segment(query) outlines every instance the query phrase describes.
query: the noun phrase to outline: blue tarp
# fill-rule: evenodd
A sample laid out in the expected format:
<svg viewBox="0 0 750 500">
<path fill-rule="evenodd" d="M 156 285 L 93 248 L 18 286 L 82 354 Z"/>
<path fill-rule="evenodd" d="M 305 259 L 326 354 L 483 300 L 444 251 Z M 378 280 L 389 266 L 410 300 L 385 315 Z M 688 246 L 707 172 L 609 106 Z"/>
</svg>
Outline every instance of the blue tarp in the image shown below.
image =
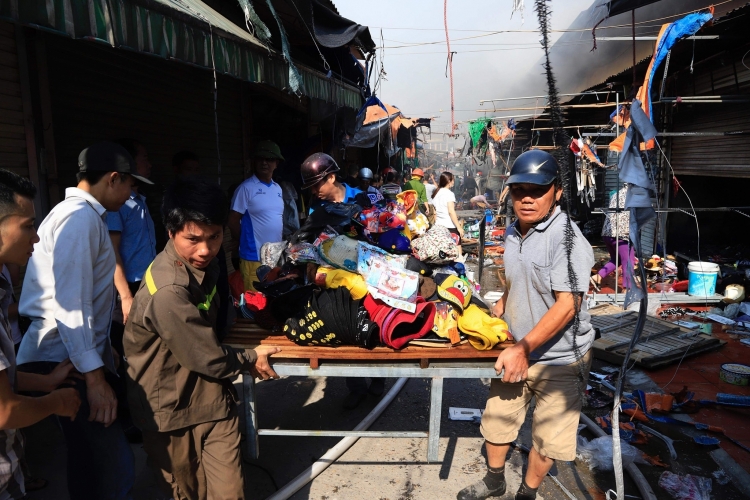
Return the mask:
<svg viewBox="0 0 750 500">
<path fill-rule="evenodd" d="M 678 40 L 686 36 L 691 36 L 697 32 L 704 24 L 712 19 L 713 15 L 707 12 L 696 12 L 688 15 L 670 24 L 666 31 L 660 40 L 653 57 L 654 62 L 651 68 L 651 72 L 648 76 L 648 96 L 651 96 L 651 88 L 656 71 L 666 57 L 669 51 Z M 649 117 L 653 118 L 650 99 L 649 100 Z"/>
</svg>

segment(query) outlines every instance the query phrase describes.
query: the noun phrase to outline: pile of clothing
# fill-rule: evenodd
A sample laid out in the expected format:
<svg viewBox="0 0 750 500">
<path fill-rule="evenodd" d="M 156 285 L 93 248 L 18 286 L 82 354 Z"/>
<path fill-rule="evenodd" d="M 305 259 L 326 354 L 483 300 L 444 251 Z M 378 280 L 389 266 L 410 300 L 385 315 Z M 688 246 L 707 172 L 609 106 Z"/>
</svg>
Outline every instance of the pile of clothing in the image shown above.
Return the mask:
<svg viewBox="0 0 750 500">
<path fill-rule="evenodd" d="M 398 350 L 408 345 L 444 347 L 467 342 L 478 350 L 488 350 L 512 337 L 504 320 L 492 317 L 488 306 L 472 292 L 476 286 L 467 279 L 465 267 L 459 262 L 456 243 L 447 229 L 441 226 L 432 226 L 419 210 L 416 191 L 404 191 L 393 201 L 383 200 L 374 206 L 364 196 L 352 204 L 332 203 L 316 209 L 290 240 L 265 245 L 261 250 L 263 265 L 257 272 L 260 281 L 254 284 L 257 292 L 238 291 L 237 308 L 244 317 L 253 319 L 265 328 L 281 331 L 296 344 L 333 347 L 348 345 L 370 349 L 381 344 Z"/>
</svg>

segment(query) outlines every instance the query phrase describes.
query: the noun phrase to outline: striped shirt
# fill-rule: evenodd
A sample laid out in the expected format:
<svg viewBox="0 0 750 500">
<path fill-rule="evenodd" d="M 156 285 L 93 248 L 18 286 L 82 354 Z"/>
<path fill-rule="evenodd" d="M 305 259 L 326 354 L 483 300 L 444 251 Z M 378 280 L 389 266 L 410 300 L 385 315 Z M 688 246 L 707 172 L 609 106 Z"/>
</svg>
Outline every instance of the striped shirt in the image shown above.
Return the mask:
<svg viewBox="0 0 750 500">
<path fill-rule="evenodd" d="M 25 494 L 24 480 L 20 465 L 19 458 L 22 454 L 22 439 L 17 430 L 13 429 L 0 430 L 0 500 L 14 500 L 23 498 Z M 7 299 L 12 296 L 12 284 L 0 273 L 0 370 L 5 370 L 12 388 L 15 392 L 16 366 L 15 353 L 10 324 L 8 320 L 8 306 L 11 301 Z"/>
</svg>

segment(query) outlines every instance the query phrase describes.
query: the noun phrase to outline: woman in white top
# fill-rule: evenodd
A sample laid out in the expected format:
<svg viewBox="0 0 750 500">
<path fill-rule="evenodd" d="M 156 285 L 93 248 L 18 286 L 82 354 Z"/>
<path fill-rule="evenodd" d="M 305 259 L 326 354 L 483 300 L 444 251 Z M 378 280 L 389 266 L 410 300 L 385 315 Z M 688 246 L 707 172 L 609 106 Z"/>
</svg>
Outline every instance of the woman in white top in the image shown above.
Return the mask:
<svg viewBox="0 0 750 500">
<path fill-rule="evenodd" d="M 435 224 L 445 227 L 453 234 L 457 234 L 462 239 L 464 231 L 459 222 L 455 212 L 455 205 L 456 199 L 454 193 L 450 190 L 454 185 L 454 177 L 452 173 L 446 171 L 441 174 L 438 186 L 433 195 L 432 199 L 432 203 L 435 209 Z M 461 248 L 459 244 L 459 253 L 461 252 Z"/>
</svg>

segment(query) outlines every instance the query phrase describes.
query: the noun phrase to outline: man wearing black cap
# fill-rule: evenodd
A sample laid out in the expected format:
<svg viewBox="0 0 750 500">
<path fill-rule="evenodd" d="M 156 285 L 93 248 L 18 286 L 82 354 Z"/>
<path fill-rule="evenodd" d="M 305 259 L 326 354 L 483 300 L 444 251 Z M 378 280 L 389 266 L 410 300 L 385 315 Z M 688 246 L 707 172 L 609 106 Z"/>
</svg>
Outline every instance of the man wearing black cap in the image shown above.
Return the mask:
<svg viewBox="0 0 750 500">
<path fill-rule="evenodd" d="M 147 178 L 137 175 L 134 158 L 121 146 L 110 142 L 101 142 L 83 150 L 78 159 L 78 187 L 66 189 L 66 199 L 53 208 L 38 228 L 40 240 L 28 265 L 18 311 L 32 321 L 18 352 L 19 370 L 48 374 L 59 362 L 69 359 L 84 378 L 74 382 L 83 399 L 78 418 L 58 420 L 66 438 L 69 497 L 77 499 L 130 499 L 134 478 L 134 458 L 117 417 L 117 399 L 109 381 L 116 371 L 109 335 L 115 295 L 113 279 L 116 259 L 105 220 L 107 211 L 117 211 L 129 198 L 136 181 L 151 183 Z"/>
<path fill-rule="evenodd" d="M 129 198 L 118 211 L 108 211 L 107 222 L 116 259 L 114 281 L 119 297 L 119 307 L 115 308 L 114 319 L 110 332 L 110 339 L 114 350 L 122 356 L 122 340 L 124 325 L 127 321 L 134 296 L 140 286 L 141 281 L 147 268 L 156 257 L 156 238 L 154 224 L 142 189 L 136 184 L 133 188 Z M 152 168 L 146 149 L 140 142 L 132 139 L 122 139 L 117 142 L 128 151 L 135 161 L 137 175 L 149 179 Z M 128 439 L 133 442 L 140 442 L 139 432 L 131 424 L 127 404 L 121 401 L 119 414 Z M 125 396 L 125 385 L 120 381 L 119 386 L 114 388 L 118 391 L 118 399 L 123 400 Z M 120 377 L 124 377 L 125 371 L 124 366 L 119 366 Z"/>
</svg>

